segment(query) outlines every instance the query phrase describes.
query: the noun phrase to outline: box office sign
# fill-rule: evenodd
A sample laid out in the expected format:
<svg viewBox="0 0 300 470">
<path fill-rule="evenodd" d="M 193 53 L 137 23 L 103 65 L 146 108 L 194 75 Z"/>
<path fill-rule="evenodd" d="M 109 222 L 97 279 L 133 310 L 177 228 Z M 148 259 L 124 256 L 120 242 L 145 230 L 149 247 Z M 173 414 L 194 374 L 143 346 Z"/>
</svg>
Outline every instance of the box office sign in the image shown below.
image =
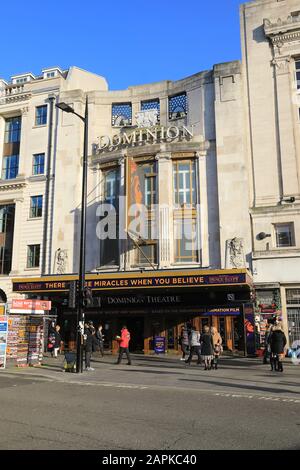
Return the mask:
<svg viewBox="0 0 300 470">
<path fill-rule="evenodd" d="M 238 273 L 234 274 L 197 274 L 179 275 L 143 276 L 144 275 L 126 277 L 126 276 L 103 278 L 101 275 L 94 279 L 86 280 L 85 286 L 91 289 L 97 290 L 132 289 L 155 288 L 183 288 L 188 287 L 242 285 L 247 283 L 247 277 L 246 273 Z M 13 292 L 46 292 L 69 291 L 70 280 L 54 281 L 40 280 L 42 281 L 20 282 L 13 280 Z"/>
</svg>

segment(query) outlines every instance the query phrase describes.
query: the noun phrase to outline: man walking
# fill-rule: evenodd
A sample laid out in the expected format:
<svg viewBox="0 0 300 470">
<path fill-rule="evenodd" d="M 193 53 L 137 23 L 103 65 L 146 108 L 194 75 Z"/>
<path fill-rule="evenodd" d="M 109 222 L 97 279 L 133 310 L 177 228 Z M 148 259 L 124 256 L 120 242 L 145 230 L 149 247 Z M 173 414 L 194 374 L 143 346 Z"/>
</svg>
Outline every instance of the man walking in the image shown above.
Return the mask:
<svg viewBox="0 0 300 470">
<path fill-rule="evenodd" d="M 198 330 L 193 325 L 190 337 L 190 353 L 188 358 L 185 362 L 190 365 L 194 354 L 196 354 L 198 358 L 197 365 L 201 364 L 201 351 L 200 334 Z"/>
<path fill-rule="evenodd" d="M 95 334 L 95 327 L 94 329 L 93 324 L 90 320 L 86 326 L 84 331 L 86 339 L 85 346 L 85 361 L 86 371 L 94 371 L 95 369 L 90 366 L 90 362 L 92 353 L 94 350 L 96 341 Z"/>
<path fill-rule="evenodd" d="M 119 354 L 117 364 L 120 364 L 122 359 L 123 353 L 125 352 L 127 357 L 128 363 L 126 364 L 131 365 L 131 358 L 129 352 L 130 333 L 127 328 L 128 327 L 124 325 L 121 330 L 121 336 L 117 336 L 117 340 L 119 341 Z"/>
</svg>

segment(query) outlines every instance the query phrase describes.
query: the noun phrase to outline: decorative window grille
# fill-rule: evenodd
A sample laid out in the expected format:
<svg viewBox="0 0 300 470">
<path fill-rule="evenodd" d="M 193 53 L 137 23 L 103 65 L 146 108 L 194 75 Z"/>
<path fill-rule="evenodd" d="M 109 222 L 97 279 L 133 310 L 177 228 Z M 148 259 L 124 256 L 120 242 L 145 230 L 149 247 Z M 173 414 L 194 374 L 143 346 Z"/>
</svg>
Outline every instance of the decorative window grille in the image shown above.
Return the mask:
<svg viewBox="0 0 300 470">
<path fill-rule="evenodd" d="M 154 99 L 156 100 L 152 100 L 142 101 L 141 104 L 141 111 L 145 111 L 155 109 L 159 110 L 158 111 L 158 122 L 160 118 L 160 103 L 159 99 Z"/>
<path fill-rule="evenodd" d="M 182 93 L 171 97 L 169 97 L 169 119 L 176 119 L 185 117 L 187 114 L 187 97 L 186 93 Z"/>
<path fill-rule="evenodd" d="M 132 125 L 132 107 L 131 103 L 117 103 L 112 105 L 112 126 L 120 127 L 124 126 L 128 126 Z"/>
</svg>

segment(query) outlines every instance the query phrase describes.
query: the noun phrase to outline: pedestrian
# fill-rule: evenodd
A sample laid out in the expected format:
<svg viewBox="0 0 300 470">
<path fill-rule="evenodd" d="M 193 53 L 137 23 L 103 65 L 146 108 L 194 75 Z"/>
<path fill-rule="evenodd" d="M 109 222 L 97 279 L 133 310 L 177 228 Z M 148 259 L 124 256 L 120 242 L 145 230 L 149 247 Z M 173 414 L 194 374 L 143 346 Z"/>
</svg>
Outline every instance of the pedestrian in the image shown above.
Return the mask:
<svg viewBox="0 0 300 470">
<path fill-rule="evenodd" d="M 264 344 L 264 349 L 263 364 L 267 364 L 270 357 L 270 349 L 269 338 L 272 332 L 272 326 L 271 324 L 267 324 L 265 335 Z"/>
<path fill-rule="evenodd" d="M 117 336 L 116 338 L 119 342 L 119 354 L 118 359 L 116 364 L 120 364 L 122 359 L 123 353 L 125 352 L 128 362 L 127 364 L 129 365 L 133 364 L 131 362 L 131 358 L 129 352 L 130 333 L 128 330 L 126 325 L 124 325 L 121 330 L 121 336 Z"/>
<path fill-rule="evenodd" d="M 61 345 L 62 341 L 62 338 L 60 332 L 60 326 L 58 325 L 55 326 L 54 336 L 55 340 L 52 354 L 52 357 L 54 352 L 54 358 L 57 358 L 58 356 L 58 352 L 60 352 Z"/>
<path fill-rule="evenodd" d="M 196 354 L 198 358 L 197 364 L 201 364 L 201 348 L 200 339 L 201 335 L 200 334 L 197 330 L 195 326 L 193 326 L 191 332 L 189 340 L 190 342 L 190 353 L 188 358 L 185 362 L 190 365 L 192 360 L 193 355 Z"/>
<path fill-rule="evenodd" d="M 200 339 L 201 343 L 201 352 L 202 358 L 204 361 L 205 366 L 204 369 L 206 370 L 210 370 L 212 361 L 214 358 L 214 351 L 213 338 L 208 325 L 205 325 Z"/>
<path fill-rule="evenodd" d="M 271 354 L 270 358 L 271 370 L 283 372 L 283 363 L 282 363 L 285 353 L 285 347 L 287 342 L 286 337 L 283 331 L 281 323 L 277 320 L 276 320 L 271 333 L 268 340 L 270 345 Z"/>
<path fill-rule="evenodd" d="M 218 367 L 218 361 L 221 354 L 223 350 L 222 343 L 222 338 L 216 327 L 211 327 L 211 333 L 213 340 L 213 347 L 214 353 L 213 351 L 214 356 L 212 364 L 212 366 L 215 369 L 219 368 Z"/>
<path fill-rule="evenodd" d="M 88 371 L 94 371 L 95 369 L 91 367 L 90 362 L 92 353 L 95 349 L 96 344 L 95 329 L 92 321 L 89 321 L 85 327 L 84 331 L 85 339 L 85 370 Z"/>
<path fill-rule="evenodd" d="M 100 324 L 97 329 L 96 333 L 96 337 L 97 345 L 100 351 L 102 358 L 104 355 L 104 336 L 102 332 L 103 326 Z"/>
<path fill-rule="evenodd" d="M 181 347 L 182 355 L 183 356 L 179 359 L 182 361 L 186 360 L 185 359 L 186 354 L 188 353 L 189 347 L 189 338 L 188 331 L 186 325 L 181 328 L 181 331 L 179 339 L 179 343 Z"/>
<path fill-rule="evenodd" d="M 49 325 L 48 332 L 48 340 L 47 347 L 49 352 L 51 352 L 51 356 L 53 357 L 54 348 L 55 342 L 55 322 L 52 321 Z"/>
</svg>

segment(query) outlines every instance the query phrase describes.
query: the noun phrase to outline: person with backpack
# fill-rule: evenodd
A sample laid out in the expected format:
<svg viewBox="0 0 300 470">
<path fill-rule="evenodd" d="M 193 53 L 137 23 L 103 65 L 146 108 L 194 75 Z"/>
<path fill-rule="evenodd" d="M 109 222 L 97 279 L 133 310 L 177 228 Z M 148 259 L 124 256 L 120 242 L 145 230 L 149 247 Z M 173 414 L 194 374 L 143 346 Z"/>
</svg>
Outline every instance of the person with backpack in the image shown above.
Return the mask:
<svg viewBox="0 0 300 470">
<path fill-rule="evenodd" d="M 126 354 L 128 362 L 127 364 L 130 365 L 132 364 L 130 355 L 129 351 L 130 333 L 128 330 L 126 325 L 124 325 L 121 330 L 121 336 L 117 336 L 116 338 L 119 342 L 119 355 L 116 364 L 120 364 L 124 353 Z"/>
<path fill-rule="evenodd" d="M 193 326 L 191 332 L 189 340 L 190 340 L 190 353 L 188 358 L 185 362 L 190 365 L 194 354 L 196 354 L 198 358 L 197 365 L 201 364 L 201 348 L 200 339 L 201 335 L 200 335 L 199 331 L 197 331 L 196 327 Z"/>
</svg>

